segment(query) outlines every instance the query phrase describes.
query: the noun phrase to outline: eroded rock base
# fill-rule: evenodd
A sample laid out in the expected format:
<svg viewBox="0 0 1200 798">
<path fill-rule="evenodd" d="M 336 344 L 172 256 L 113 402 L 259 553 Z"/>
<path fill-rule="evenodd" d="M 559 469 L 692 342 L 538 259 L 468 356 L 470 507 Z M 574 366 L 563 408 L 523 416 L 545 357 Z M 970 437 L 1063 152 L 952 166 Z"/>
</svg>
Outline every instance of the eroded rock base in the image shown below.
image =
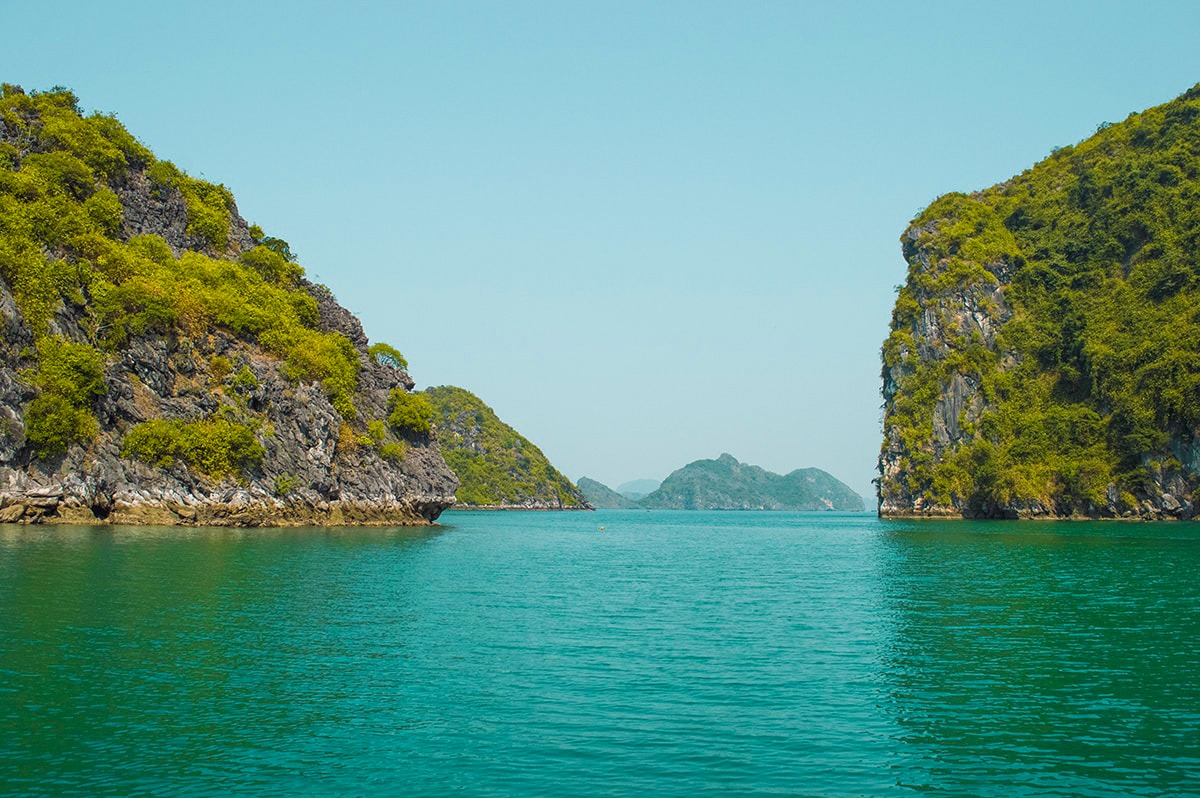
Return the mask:
<svg viewBox="0 0 1200 798">
<path fill-rule="evenodd" d="M 115 502 L 111 505 L 88 505 L 72 502 L 55 502 L 36 499 L 6 499 L 0 509 L 0 523 L 34 524 L 253 527 L 350 526 L 428 526 L 434 523 L 446 505 L 446 500 L 403 502 L 386 505 L 374 503 L 331 502 L 319 504 L 300 502 L 211 503 L 187 505 L 172 502 L 152 503 L 135 503 Z"/>
</svg>

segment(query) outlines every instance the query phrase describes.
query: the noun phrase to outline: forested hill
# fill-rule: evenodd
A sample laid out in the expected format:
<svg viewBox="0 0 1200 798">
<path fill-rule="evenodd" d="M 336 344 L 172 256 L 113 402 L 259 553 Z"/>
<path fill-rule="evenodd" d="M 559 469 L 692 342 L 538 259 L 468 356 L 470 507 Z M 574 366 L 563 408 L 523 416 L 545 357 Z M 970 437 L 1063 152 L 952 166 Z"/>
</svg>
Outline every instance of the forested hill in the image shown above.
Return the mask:
<svg viewBox="0 0 1200 798">
<path fill-rule="evenodd" d="M 861 511 L 864 507 L 862 498 L 847 486 L 823 470 L 815 468 L 798 469 L 783 476 L 736 460 L 732 455 L 723 454 L 717 459 L 695 461 L 675 471 L 664 480 L 659 488 L 639 501 L 639 506 L 649 509 L 722 510 L 834 510 Z"/>
<path fill-rule="evenodd" d="M 431 407 L 415 395 L 401 354 L 385 344 L 369 346 L 358 320 L 337 304 L 329 290 L 306 280 L 287 243 L 242 220 L 229 189 L 194 178 L 155 156 L 112 116 L 82 113 L 75 95 L 62 88 L 36 94 L 5 83 L 0 89 L 0 487 L 0 520 L 193 524 L 427 523 L 452 503 L 456 482 L 431 440 Z"/>
<path fill-rule="evenodd" d="M 785 475 L 776 474 L 760 467 L 738 462 L 732 455 L 723 454 L 717 459 L 695 461 L 673 472 L 652 492 L 634 501 L 593 480 L 581 477 L 579 486 L 597 507 L 618 509 L 729 510 L 831 510 L 860 511 L 864 509 L 863 499 L 847 486 L 826 472 L 816 468 L 797 469 Z"/>
<path fill-rule="evenodd" d="M 638 506 L 635 501 L 630 499 L 605 485 L 588 477 L 580 477 L 576 484 L 588 501 L 597 509 L 631 509 Z"/>
<path fill-rule="evenodd" d="M 469 391 L 452 386 L 428 388 L 425 394 L 432 401 L 441 452 L 460 480 L 456 498 L 462 506 L 522 509 L 593 509 L 579 488 L 553 466 L 539 448 L 499 418 L 491 407 Z"/>
<path fill-rule="evenodd" d="M 1056 150 L 1030 170 L 981 192 L 943 195 L 914 220 L 901 239 L 909 275 L 896 300 L 889 337 L 883 347 L 884 441 L 879 461 L 881 513 L 987 516 L 1191 517 L 1200 468 L 1200 92 L 1198 86 L 1176 99 L 1100 129 L 1086 141 Z"/>
</svg>

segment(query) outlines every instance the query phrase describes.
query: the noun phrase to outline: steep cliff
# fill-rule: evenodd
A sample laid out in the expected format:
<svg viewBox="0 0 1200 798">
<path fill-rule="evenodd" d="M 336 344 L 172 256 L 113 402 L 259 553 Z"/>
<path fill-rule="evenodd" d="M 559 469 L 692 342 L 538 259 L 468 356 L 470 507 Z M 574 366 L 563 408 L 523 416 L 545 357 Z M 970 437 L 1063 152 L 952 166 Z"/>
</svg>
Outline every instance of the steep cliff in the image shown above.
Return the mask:
<svg viewBox="0 0 1200 798">
<path fill-rule="evenodd" d="M 863 499 L 850 488 L 823 470 L 815 468 L 797 469 L 785 475 L 779 475 L 756 466 L 741 463 L 730 454 L 723 454 L 715 460 L 698 460 L 675 471 L 666 478 L 658 489 L 638 501 L 637 506 L 650 509 L 713 510 L 835 510 L 860 511 L 864 509 Z"/>
<path fill-rule="evenodd" d="M 461 506 L 503 509 L 539 509 L 546 510 L 593 509 L 584 494 L 550 463 L 540 449 L 497 416 L 493 409 L 469 391 L 452 386 L 428 388 L 424 394 L 432 402 L 441 452 L 461 481 L 456 496 Z"/>
<path fill-rule="evenodd" d="M 1075 146 L 1062 148 L 1023 174 L 979 193 L 944 195 L 916 218 L 901 239 L 909 274 L 893 309 L 890 335 L 883 347 L 884 440 L 879 461 L 879 512 L 884 515 L 920 514 L 977 517 L 1192 517 L 1194 489 L 1200 481 L 1200 226 L 1200 86 L 1173 101 L 1100 128 L 1094 136 Z"/>
<path fill-rule="evenodd" d="M 29 94 L 7 84 L 0 88 L 0 521 L 242 525 L 430 523 L 451 503 L 458 483 L 435 447 L 429 423 L 406 413 L 413 383 L 396 359 L 370 349 L 360 324 L 324 287 L 307 282 L 285 242 L 245 223 L 227 189 L 186 176 L 168 162 L 158 160 L 111 116 L 80 114 L 75 96 L 64 90 Z"/>
</svg>

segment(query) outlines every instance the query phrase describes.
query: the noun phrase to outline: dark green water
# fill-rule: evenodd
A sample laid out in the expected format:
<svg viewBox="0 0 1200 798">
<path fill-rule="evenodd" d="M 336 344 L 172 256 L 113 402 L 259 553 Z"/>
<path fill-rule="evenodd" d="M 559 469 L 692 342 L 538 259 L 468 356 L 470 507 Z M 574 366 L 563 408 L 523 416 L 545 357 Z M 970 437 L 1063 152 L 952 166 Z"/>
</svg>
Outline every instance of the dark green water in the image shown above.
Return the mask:
<svg viewBox="0 0 1200 798">
<path fill-rule="evenodd" d="M 321 530 L 257 532 L 0 527 L 0 793 L 145 794 L 674 795 L 1175 795 L 1200 793 L 1200 528 L 1194 525 L 887 523 L 861 514 L 606 512 L 590 513 L 451 513 L 437 531 Z"/>
</svg>

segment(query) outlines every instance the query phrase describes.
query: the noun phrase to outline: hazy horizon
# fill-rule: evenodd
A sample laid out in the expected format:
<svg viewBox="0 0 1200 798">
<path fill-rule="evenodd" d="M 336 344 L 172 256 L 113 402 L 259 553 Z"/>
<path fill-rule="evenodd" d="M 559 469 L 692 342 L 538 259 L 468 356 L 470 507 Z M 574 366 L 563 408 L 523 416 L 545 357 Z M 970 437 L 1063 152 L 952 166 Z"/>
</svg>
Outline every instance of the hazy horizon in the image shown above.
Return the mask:
<svg viewBox="0 0 1200 798">
<path fill-rule="evenodd" d="M 910 219 L 939 194 L 984 188 L 1091 134 L 1099 124 L 1169 100 L 1200 81 L 1200 54 L 1192 43 L 1200 6 L 1180 3 L 1011 3 L 1001 10 L 942 3 L 914 8 L 884 3 L 825 8 L 789 3 L 428 4 L 364 6 L 335 10 L 307 2 L 274 7 L 216 2 L 175 7 L 132 3 L 123 14 L 93 4 L 19 5 L 5 10 L 11 30 L 54 31 L 52 52 L 39 35 L 9 37 L 0 79 L 32 89 L 71 87 L 85 108 L 115 113 L 156 155 L 233 190 L 243 216 L 292 244 L 306 270 L 360 317 L 368 336 L 403 350 L 419 387 L 452 383 L 476 393 L 574 479 L 584 474 L 609 485 L 653 477 L 723 452 L 778 473 L 817 466 L 868 499 L 880 440 L 879 347 L 886 334 L 895 287 L 906 277 L 898 239 Z"/>
</svg>

